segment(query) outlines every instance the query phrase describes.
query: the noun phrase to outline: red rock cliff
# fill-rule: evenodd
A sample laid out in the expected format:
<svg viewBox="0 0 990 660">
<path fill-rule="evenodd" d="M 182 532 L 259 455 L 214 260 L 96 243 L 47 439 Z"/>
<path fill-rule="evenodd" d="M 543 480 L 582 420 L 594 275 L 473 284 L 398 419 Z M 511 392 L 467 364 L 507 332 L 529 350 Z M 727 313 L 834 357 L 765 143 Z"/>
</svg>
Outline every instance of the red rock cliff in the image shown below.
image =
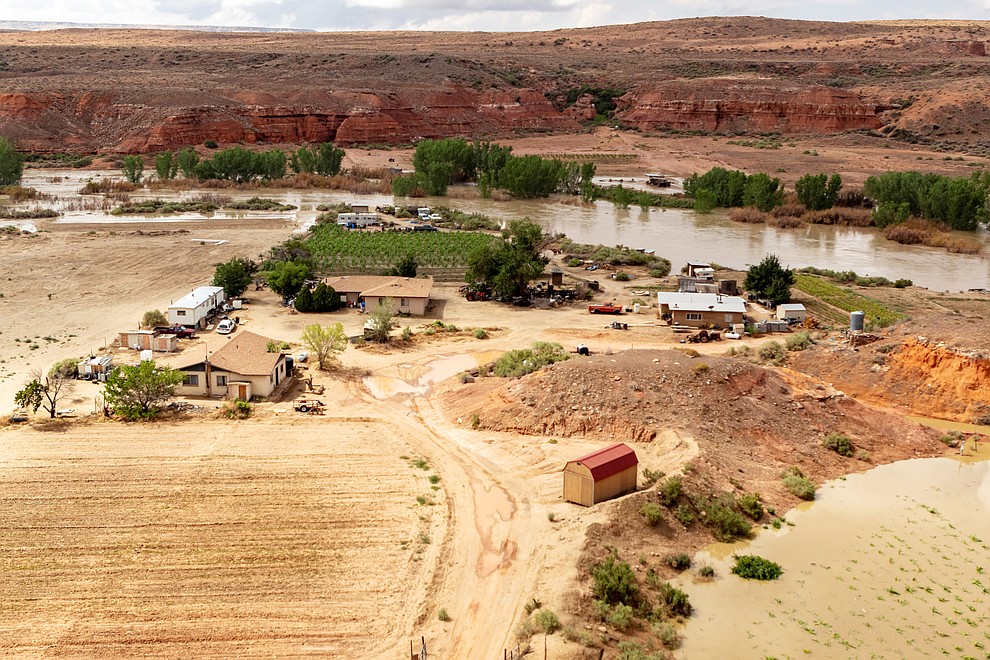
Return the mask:
<svg viewBox="0 0 990 660">
<path fill-rule="evenodd" d="M 724 80 L 707 80 L 695 82 L 674 82 L 642 87 L 619 99 L 617 115 L 624 123 L 642 129 L 672 128 L 684 130 L 758 132 L 775 131 L 789 133 L 827 133 L 855 129 L 876 129 L 882 125 L 875 105 L 865 102 L 854 92 L 827 87 L 781 88 L 772 82 Z"/>
</svg>

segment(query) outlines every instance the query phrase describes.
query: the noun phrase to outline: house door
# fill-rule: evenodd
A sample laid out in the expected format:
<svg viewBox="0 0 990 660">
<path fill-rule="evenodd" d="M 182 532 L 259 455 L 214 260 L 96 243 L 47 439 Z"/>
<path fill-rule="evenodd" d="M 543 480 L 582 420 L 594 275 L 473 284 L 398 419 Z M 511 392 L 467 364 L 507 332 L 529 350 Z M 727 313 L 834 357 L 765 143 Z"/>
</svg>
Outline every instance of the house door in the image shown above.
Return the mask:
<svg viewBox="0 0 990 660">
<path fill-rule="evenodd" d="M 248 384 L 236 384 L 237 392 L 236 398 L 245 401 L 249 400 L 248 388 Z"/>
</svg>

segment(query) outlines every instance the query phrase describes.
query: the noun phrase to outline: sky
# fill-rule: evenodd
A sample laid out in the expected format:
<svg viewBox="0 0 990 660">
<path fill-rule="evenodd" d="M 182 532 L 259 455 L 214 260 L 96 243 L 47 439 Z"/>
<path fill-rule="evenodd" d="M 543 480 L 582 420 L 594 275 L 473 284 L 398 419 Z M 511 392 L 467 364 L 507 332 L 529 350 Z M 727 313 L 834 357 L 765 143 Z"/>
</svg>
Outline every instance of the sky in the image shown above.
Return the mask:
<svg viewBox="0 0 990 660">
<path fill-rule="evenodd" d="M 708 16 L 747 16 L 840 21 L 906 18 L 990 20 L 990 0 L 957 0 L 948 5 L 924 0 L 742 0 L 101 0 L 87 3 L 76 0 L 0 0 L 0 21 L 58 21 L 83 23 L 276 27 L 324 30 L 389 30 L 402 29 L 435 30 L 526 31 Z"/>
</svg>

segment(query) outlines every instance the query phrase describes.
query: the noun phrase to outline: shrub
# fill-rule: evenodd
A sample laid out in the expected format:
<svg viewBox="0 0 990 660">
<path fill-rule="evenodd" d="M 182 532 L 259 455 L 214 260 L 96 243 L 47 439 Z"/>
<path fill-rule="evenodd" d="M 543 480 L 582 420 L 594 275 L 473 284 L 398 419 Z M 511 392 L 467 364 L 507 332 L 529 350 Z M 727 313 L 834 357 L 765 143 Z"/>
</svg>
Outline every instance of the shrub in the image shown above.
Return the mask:
<svg viewBox="0 0 990 660">
<path fill-rule="evenodd" d="M 676 502 L 682 492 L 683 486 L 681 478 L 675 476 L 669 478 L 662 482 L 658 488 L 658 494 L 660 503 L 669 508 Z"/>
<path fill-rule="evenodd" d="M 623 271 L 619 271 L 614 275 L 613 279 L 616 281 L 629 281 L 632 279 L 629 274 Z"/>
<path fill-rule="evenodd" d="M 690 616 L 692 609 L 689 599 L 686 593 L 667 582 L 663 582 L 658 589 L 658 595 L 661 605 L 670 616 Z"/>
<path fill-rule="evenodd" d="M 611 611 L 611 607 L 607 602 L 596 599 L 593 602 L 593 608 L 597 619 L 601 621 L 606 621 Z"/>
<path fill-rule="evenodd" d="M 788 336 L 785 342 L 788 351 L 802 351 L 812 346 L 814 342 L 812 340 L 808 332 L 799 332 L 792 335 Z"/>
<path fill-rule="evenodd" d="M 608 623 L 617 630 L 623 631 L 628 629 L 631 625 L 634 617 L 634 611 L 631 606 L 623 604 L 616 604 L 611 610 L 607 618 Z"/>
<path fill-rule="evenodd" d="M 443 622 L 448 622 L 452 619 L 449 614 L 445 608 L 440 608 L 438 615 L 438 619 Z"/>
<path fill-rule="evenodd" d="M 492 373 L 498 377 L 519 377 L 541 369 L 550 364 L 566 360 L 570 357 L 560 344 L 545 342 L 534 342 L 531 349 L 515 350 L 509 351 L 495 361 L 492 368 Z"/>
<path fill-rule="evenodd" d="M 579 267 L 583 265 L 583 260 L 576 258 L 572 258 L 567 261 L 567 265 L 570 267 Z"/>
<path fill-rule="evenodd" d="M 852 444 L 850 438 L 844 434 L 837 432 L 833 432 L 824 438 L 822 442 L 823 446 L 845 457 L 852 457 L 854 453 Z"/>
<path fill-rule="evenodd" d="M 665 476 L 664 472 L 659 470 L 655 470 L 648 468 L 644 468 L 642 472 L 644 480 L 645 487 L 648 488 L 655 484 L 657 481 Z"/>
<path fill-rule="evenodd" d="M 619 642 L 617 648 L 619 652 L 616 660 L 662 660 L 665 656 L 662 652 L 652 653 L 644 649 L 639 642 L 626 640 Z"/>
<path fill-rule="evenodd" d="M 205 147 L 211 149 L 215 149 L 219 147 L 218 143 L 214 140 L 210 139 L 206 139 L 203 143 Z"/>
<path fill-rule="evenodd" d="M 677 507 L 674 512 L 674 517 L 685 527 L 689 527 L 695 519 L 695 514 L 689 506 L 682 504 Z"/>
<path fill-rule="evenodd" d="M 553 633 L 561 627 L 557 615 L 551 610 L 542 608 L 537 610 L 533 616 L 536 627 L 541 631 L 548 635 Z"/>
<path fill-rule="evenodd" d="M 678 647 L 680 643 L 680 638 L 674 626 L 668 622 L 661 622 L 653 626 L 653 631 L 664 647 L 668 649 L 674 649 Z"/>
<path fill-rule="evenodd" d="M 404 326 L 401 336 L 404 341 L 408 341 L 411 340 L 413 334 L 410 326 Z"/>
<path fill-rule="evenodd" d="M 601 562 L 594 565 L 591 571 L 594 582 L 593 593 L 596 598 L 610 604 L 629 602 L 638 592 L 639 588 L 635 575 L 628 563 L 620 560 L 614 555 L 610 554 Z"/>
<path fill-rule="evenodd" d="M 656 503 L 649 502 L 642 507 L 641 512 L 644 517 L 647 524 L 652 527 L 658 525 L 662 519 L 662 510 Z"/>
<path fill-rule="evenodd" d="M 704 521 L 706 525 L 711 528 L 716 539 L 723 542 L 730 542 L 738 538 L 748 537 L 751 532 L 751 525 L 733 508 L 734 504 L 731 495 L 725 494 L 704 502 L 702 508 L 705 513 Z"/>
<path fill-rule="evenodd" d="M 710 368 L 707 363 L 698 363 L 692 366 L 692 370 L 695 375 L 702 375 L 708 372 Z"/>
<path fill-rule="evenodd" d="M 699 576 L 706 578 L 713 578 L 715 575 L 715 571 L 713 567 L 705 565 L 699 569 Z"/>
<path fill-rule="evenodd" d="M 735 556 L 735 564 L 732 569 L 732 573 L 746 579 L 767 580 L 773 580 L 779 578 L 782 572 L 780 565 L 776 563 L 755 555 L 743 555 L 741 556 Z"/>
<path fill-rule="evenodd" d="M 664 557 L 663 561 L 672 568 L 679 571 L 685 570 L 691 566 L 691 558 L 686 554 L 681 553 L 677 554 L 670 554 Z"/>
<path fill-rule="evenodd" d="M 488 335 L 487 331 L 483 328 L 476 328 L 473 333 L 474 337 L 477 339 L 487 339 Z"/>
<path fill-rule="evenodd" d="M 790 492 L 801 499 L 810 501 L 814 499 L 815 495 L 815 487 L 813 483 L 803 475 L 799 468 L 792 466 L 783 472 L 782 477 L 784 487 Z"/>
<path fill-rule="evenodd" d="M 765 223 L 769 217 L 766 213 L 764 213 L 753 207 L 743 207 L 741 208 L 733 208 L 729 213 L 729 219 L 736 222 L 756 224 Z"/>
<path fill-rule="evenodd" d="M 785 354 L 784 348 L 779 342 L 771 341 L 762 346 L 759 351 L 759 356 L 762 361 L 774 364 L 779 364 L 783 361 Z"/>
<path fill-rule="evenodd" d="M 749 493 L 743 495 L 738 499 L 737 503 L 741 511 L 755 521 L 759 520 L 763 517 L 764 511 L 761 501 L 761 497 L 759 493 Z"/>
</svg>

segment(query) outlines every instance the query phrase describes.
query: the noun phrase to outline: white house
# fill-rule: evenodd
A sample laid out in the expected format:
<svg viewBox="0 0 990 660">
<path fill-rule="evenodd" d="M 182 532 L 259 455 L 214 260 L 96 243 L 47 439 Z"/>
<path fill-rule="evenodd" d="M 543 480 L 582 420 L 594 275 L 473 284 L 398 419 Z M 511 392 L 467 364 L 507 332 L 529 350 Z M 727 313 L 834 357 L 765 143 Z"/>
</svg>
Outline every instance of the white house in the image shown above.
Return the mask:
<svg viewBox="0 0 990 660">
<path fill-rule="evenodd" d="M 203 286 L 197 288 L 169 306 L 167 314 L 169 323 L 192 327 L 204 327 L 206 317 L 223 303 L 226 299 L 223 287 Z"/>
<path fill-rule="evenodd" d="M 206 356 L 185 355 L 169 362 L 172 366 L 184 374 L 184 381 L 176 390 L 176 394 L 190 396 L 215 396 L 233 399 L 249 400 L 254 396 L 268 397 L 289 375 L 286 366 L 285 356 L 281 351 L 269 352 L 273 340 L 247 331 L 242 331 L 233 336 L 219 349 Z"/>
</svg>

